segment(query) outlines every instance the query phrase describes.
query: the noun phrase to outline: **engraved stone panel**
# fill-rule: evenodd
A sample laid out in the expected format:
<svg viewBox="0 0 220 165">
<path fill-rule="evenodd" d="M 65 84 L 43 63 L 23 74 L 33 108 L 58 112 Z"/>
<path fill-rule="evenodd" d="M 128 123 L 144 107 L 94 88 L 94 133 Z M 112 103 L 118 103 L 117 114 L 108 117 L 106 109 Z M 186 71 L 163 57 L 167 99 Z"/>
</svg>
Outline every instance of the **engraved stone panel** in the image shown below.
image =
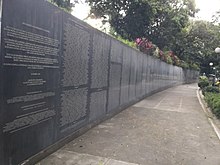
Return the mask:
<svg viewBox="0 0 220 165">
<path fill-rule="evenodd" d="M 58 40 L 57 40 L 44 36 L 29 32 L 28 32 L 24 30 L 14 28 L 14 27 L 7 26 L 4 28 L 6 31 L 6 35 L 11 37 L 14 38 L 15 38 L 28 41 L 35 42 L 43 45 L 47 45 L 53 47 L 58 47 L 59 43 Z"/>
<path fill-rule="evenodd" d="M 92 121 L 93 121 L 103 116 L 106 112 L 106 104 L 107 98 L 106 100 L 107 94 L 108 93 L 104 90 L 105 91 L 100 91 L 91 93 L 90 104 L 90 113 L 89 120 Z"/>
<path fill-rule="evenodd" d="M 137 63 L 138 65 L 137 61 L 137 57 L 134 50 L 131 50 L 131 55 L 132 53 L 131 60 L 131 66 L 130 64 L 131 70 L 130 77 L 129 92 L 129 101 L 131 101 L 135 99 L 135 92 L 136 84 L 137 68 Z"/>
<path fill-rule="evenodd" d="M 50 37 L 46 37 L 40 34 L 27 31 L 21 30 L 21 27 L 15 27 L 7 26 L 3 28 L 5 34 L 4 43 L 4 51 L 5 49 L 4 58 L 4 62 L 3 64 L 5 73 L 12 74 L 17 71 L 17 72 L 21 71 L 23 76 L 12 81 L 12 86 L 20 86 L 21 94 L 27 90 L 27 86 L 37 86 L 39 91 L 44 85 L 48 89 L 54 88 L 58 82 L 55 78 L 50 75 L 54 74 L 58 75 L 59 63 L 58 55 L 59 51 L 58 46 L 60 42 L 56 39 Z M 6 76 L 6 81 L 10 78 Z M 50 82 L 54 82 L 52 84 L 48 85 Z M 15 95 L 19 95 L 18 91 Z"/>
<path fill-rule="evenodd" d="M 162 64 L 164 64 L 161 60 L 160 62 L 159 66 L 160 64 L 160 67 L 159 76 L 160 74 L 159 79 L 160 80 L 159 83 L 161 89 L 163 87 L 165 82 L 164 81 L 164 74 L 163 76 L 164 69 L 164 65 Z"/>
<path fill-rule="evenodd" d="M 121 88 L 120 105 L 123 105 L 129 102 L 129 84 L 130 74 L 130 70 L 131 56 L 129 49 L 126 49 L 126 47 L 123 47 L 123 58 L 122 73 Z"/>
<path fill-rule="evenodd" d="M 157 76 L 158 68 L 157 63 L 157 59 L 154 58 L 153 60 L 154 60 L 153 70 L 154 70 L 153 78 L 154 76 L 153 81 L 153 90 L 155 91 L 156 88 L 157 90 Z"/>
<path fill-rule="evenodd" d="M 162 77 L 161 86 L 164 87 L 166 86 L 166 78 L 167 80 L 166 76 L 166 72 L 165 63 L 163 62 L 161 63 L 162 67 L 161 65 L 162 71 L 162 76 L 161 74 Z"/>
<path fill-rule="evenodd" d="M 160 86 L 163 88 L 166 84 L 166 72 L 165 63 L 163 62 L 161 62 L 161 79 Z"/>
<path fill-rule="evenodd" d="M 108 104 L 108 111 L 110 111 L 114 109 L 119 106 L 120 102 L 120 88 L 121 72 L 121 65 L 119 64 L 113 64 L 115 63 L 111 64 L 110 69 L 110 81 L 109 79 L 110 83 L 109 91 Z"/>
<path fill-rule="evenodd" d="M 42 122 L 44 122 L 51 119 L 51 117 L 55 116 L 55 111 L 53 110 L 47 109 L 43 109 L 39 111 L 34 113 L 28 113 L 24 115 L 18 116 L 12 121 L 8 123 L 7 122 L 3 128 L 3 133 L 8 132 L 13 133 L 19 131 L 23 129 L 25 129 L 31 126 L 36 125 Z"/>
<path fill-rule="evenodd" d="M 91 87 L 94 88 L 98 88 L 107 87 L 108 74 L 109 64 L 108 64 L 110 49 L 110 39 L 109 39 L 105 36 L 101 34 L 94 34 L 93 41 L 93 48 L 92 67 L 92 83 Z"/>
<path fill-rule="evenodd" d="M 121 51 L 123 51 L 122 47 L 122 43 L 119 43 L 121 42 L 115 40 L 111 40 L 111 62 L 120 63 L 122 63 L 122 58 L 123 52 Z"/>
<path fill-rule="evenodd" d="M 141 82 L 141 86 L 142 84 L 141 91 L 143 97 L 146 93 L 146 89 L 147 77 L 147 57 L 148 56 L 144 55 L 141 57 L 143 58 L 142 65 L 143 65 L 142 67 Z"/>
<path fill-rule="evenodd" d="M 174 71 L 174 67 L 171 66 L 170 68 L 171 70 L 171 76 L 172 84 L 176 83 L 175 82 Z"/>
<path fill-rule="evenodd" d="M 142 96 L 142 75 L 143 69 L 142 71 L 143 67 L 143 56 L 141 55 L 137 55 L 137 68 L 136 83 L 135 91 L 136 95 L 136 98 L 138 98 Z"/>
<path fill-rule="evenodd" d="M 157 59 L 155 59 L 155 89 L 156 91 L 159 87 L 159 80 L 158 82 L 159 78 L 159 74 L 160 68 L 159 62 L 161 62 Z"/>
<path fill-rule="evenodd" d="M 164 86 L 167 86 L 169 83 L 169 71 L 167 66 L 165 62 L 164 64 L 164 68 L 165 74 L 164 73 L 165 78 L 165 82 Z"/>
<path fill-rule="evenodd" d="M 153 85 L 154 77 L 154 69 L 153 71 L 154 67 L 153 69 L 154 65 L 154 60 L 151 56 L 147 57 L 149 58 L 149 63 L 148 61 L 149 67 L 149 73 L 150 71 L 149 76 L 149 92 L 150 94 L 153 90 L 153 87 L 154 83 Z"/>
<path fill-rule="evenodd" d="M 87 29 L 84 27 L 80 25 L 75 23 L 74 21 L 69 18 L 65 24 L 64 25 L 64 42 L 63 63 L 63 67 L 64 69 L 63 74 L 63 78 L 62 83 L 64 87 L 69 86 L 78 86 L 83 85 L 88 83 L 88 67 L 89 57 L 90 41 L 91 37 Z"/>
<path fill-rule="evenodd" d="M 2 125 L 4 149 L 5 149 L 4 154 L 5 160 L 0 161 L 3 164 L 18 164 L 23 160 L 35 154 L 55 141 L 56 123 L 56 119 L 58 103 L 57 99 L 60 70 L 60 45 L 61 37 L 60 32 L 62 27 L 59 23 L 62 17 L 61 13 L 53 14 L 57 12 L 57 7 L 48 7 L 48 3 L 42 0 L 37 1 L 23 0 L 15 1 L 17 0 L 3 1 L 3 17 L 1 45 L 1 72 L 3 92 L 0 93 L 4 95 L 2 104 L 0 105 L 5 108 L 0 110 L 4 116 Z"/>
<path fill-rule="evenodd" d="M 146 87 L 145 88 L 146 94 L 149 94 L 150 90 L 150 57 L 148 56 L 146 56 L 145 62 L 146 60 L 145 64 L 146 68 Z"/>
<path fill-rule="evenodd" d="M 3 134 L 2 127 L 1 127 L 3 124 L 3 109 L 2 104 L 3 106 L 3 99 L 1 95 L 0 98 L 0 162 L 4 162 L 3 159 L 4 158 L 3 153 Z M 0 0 L 0 51 L 1 49 L 0 56 L 2 57 L 1 40 L 2 40 L 1 33 L 1 28 L 2 24 L 1 26 L 2 20 L 2 0 Z M 0 83 L 0 93 L 2 96 L 3 85 L 1 80 Z M 0 60 L 0 66 L 2 66 L 2 59 L 1 57 Z M 2 71 L 0 71 L 0 75 L 2 78 Z"/>
<path fill-rule="evenodd" d="M 68 128 L 68 127 L 72 128 L 73 123 L 74 124 L 80 119 L 86 116 L 87 97 L 88 89 L 84 88 L 80 88 L 82 89 L 76 89 L 64 91 L 63 92 L 61 95 L 61 116 L 60 120 L 61 132 L 69 129 Z"/>
<path fill-rule="evenodd" d="M 170 85 L 169 84 L 170 79 L 169 74 L 169 69 L 168 64 L 165 64 L 166 70 L 166 86 Z"/>
</svg>

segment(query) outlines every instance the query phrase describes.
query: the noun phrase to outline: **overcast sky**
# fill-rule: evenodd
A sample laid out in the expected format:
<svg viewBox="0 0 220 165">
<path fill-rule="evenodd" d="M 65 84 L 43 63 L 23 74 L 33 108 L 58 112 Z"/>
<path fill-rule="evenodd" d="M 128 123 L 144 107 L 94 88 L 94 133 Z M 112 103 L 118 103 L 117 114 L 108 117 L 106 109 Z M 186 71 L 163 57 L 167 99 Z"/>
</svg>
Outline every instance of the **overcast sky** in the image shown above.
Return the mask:
<svg viewBox="0 0 220 165">
<path fill-rule="evenodd" d="M 204 20 L 211 21 L 212 16 L 217 12 L 215 11 L 219 11 L 220 9 L 220 0 L 195 0 L 196 2 L 197 9 L 198 8 L 200 9 L 199 13 L 196 16 L 200 19 Z"/>
</svg>

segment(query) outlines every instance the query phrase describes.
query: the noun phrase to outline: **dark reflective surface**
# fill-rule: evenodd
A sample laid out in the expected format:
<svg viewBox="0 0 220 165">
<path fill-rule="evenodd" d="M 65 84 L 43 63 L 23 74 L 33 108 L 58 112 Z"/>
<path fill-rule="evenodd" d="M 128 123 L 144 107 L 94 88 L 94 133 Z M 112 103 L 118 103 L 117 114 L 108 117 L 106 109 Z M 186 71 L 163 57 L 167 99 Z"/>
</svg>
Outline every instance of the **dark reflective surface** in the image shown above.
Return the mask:
<svg viewBox="0 0 220 165">
<path fill-rule="evenodd" d="M 187 70 L 185 71 L 178 67 L 169 65 L 151 56 L 143 54 L 96 30 L 47 2 L 43 0 L 3 0 L 3 14 L 1 28 L 1 68 L 0 73 L 1 77 L 0 86 L 1 99 L 0 120 L 1 124 L 0 133 L 0 162 L 5 165 L 10 164 L 17 164 L 37 153 L 59 140 L 69 135 L 80 128 L 107 115 L 116 111 L 121 110 L 127 106 L 154 92 L 162 90 L 168 87 L 186 82 L 193 82 L 197 77 L 197 72 Z"/>
</svg>

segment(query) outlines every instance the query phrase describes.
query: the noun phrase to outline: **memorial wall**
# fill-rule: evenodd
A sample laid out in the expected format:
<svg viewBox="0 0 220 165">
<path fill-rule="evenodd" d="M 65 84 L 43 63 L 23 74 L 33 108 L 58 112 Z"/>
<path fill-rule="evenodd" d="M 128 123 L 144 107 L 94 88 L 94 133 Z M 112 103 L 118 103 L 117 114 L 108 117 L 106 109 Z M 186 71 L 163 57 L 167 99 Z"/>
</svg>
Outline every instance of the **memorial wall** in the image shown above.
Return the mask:
<svg viewBox="0 0 220 165">
<path fill-rule="evenodd" d="M 199 72 L 189 70 L 185 71 L 181 68 L 167 64 L 151 56 L 142 53 L 127 46 L 105 34 L 93 28 L 44 0 L 0 0 L 1 33 L 0 84 L 0 100 L 1 104 L 0 109 L 0 164 L 7 165 L 15 165 L 34 155 L 67 136 L 72 134 L 77 130 L 85 126 L 103 118 L 108 114 L 114 113 L 130 105 L 151 94 L 175 85 L 195 81 Z"/>
</svg>

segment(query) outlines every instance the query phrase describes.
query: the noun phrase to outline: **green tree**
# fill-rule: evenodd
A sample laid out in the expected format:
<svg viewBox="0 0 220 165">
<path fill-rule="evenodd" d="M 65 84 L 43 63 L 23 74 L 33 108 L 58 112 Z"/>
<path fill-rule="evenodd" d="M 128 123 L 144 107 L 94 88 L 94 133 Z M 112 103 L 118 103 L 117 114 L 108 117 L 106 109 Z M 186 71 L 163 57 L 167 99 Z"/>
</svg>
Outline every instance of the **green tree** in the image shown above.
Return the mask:
<svg viewBox="0 0 220 165">
<path fill-rule="evenodd" d="M 156 44 L 162 49 L 170 46 L 175 40 L 176 36 L 180 33 L 182 29 L 188 25 L 189 20 L 189 16 L 194 16 L 195 12 L 196 12 L 194 0 L 131 0 L 88 0 L 91 7 L 91 11 L 95 16 L 104 18 L 108 20 L 111 26 L 115 32 L 124 38 L 131 40 L 133 40 L 138 37 L 144 37 L 149 38 L 152 42 Z"/>
<path fill-rule="evenodd" d="M 155 9 L 156 9 L 156 14 L 154 18 L 153 23 L 150 28 L 147 35 L 150 39 L 162 49 L 166 48 L 168 49 L 172 49 L 173 45 L 176 41 L 181 35 L 183 29 L 188 26 L 189 22 L 189 17 L 194 15 L 197 11 L 195 8 L 195 2 L 193 1 L 170 0 L 168 1 L 157 1 Z"/>
<path fill-rule="evenodd" d="M 192 61 L 195 63 L 199 64 L 201 68 L 201 72 L 211 73 L 210 72 L 209 62 L 213 62 L 215 66 L 219 66 L 220 57 L 214 52 L 215 48 L 219 46 L 220 44 L 220 26 L 214 24 L 210 22 L 202 21 L 191 21 L 190 25 L 182 31 L 181 35 L 174 44 L 173 49 L 179 56 L 182 59 L 190 63 Z"/>
<path fill-rule="evenodd" d="M 74 4 L 79 2 L 76 0 L 73 2 L 70 1 L 72 0 L 49 0 L 49 2 L 51 2 L 55 4 L 59 7 L 64 9 L 69 12 L 73 11 L 72 10 L 72 7 L 74 7 Z"/>
</svg>

